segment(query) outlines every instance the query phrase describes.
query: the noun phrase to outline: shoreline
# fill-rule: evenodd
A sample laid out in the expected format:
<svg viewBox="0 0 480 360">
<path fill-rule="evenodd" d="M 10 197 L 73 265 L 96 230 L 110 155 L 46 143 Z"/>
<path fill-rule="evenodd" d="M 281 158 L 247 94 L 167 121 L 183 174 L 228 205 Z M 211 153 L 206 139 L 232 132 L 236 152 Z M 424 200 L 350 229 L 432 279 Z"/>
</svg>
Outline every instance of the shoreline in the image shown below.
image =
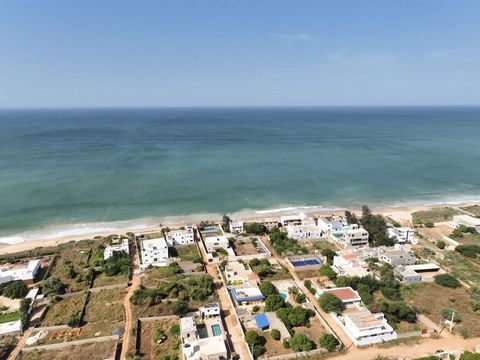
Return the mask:
<svg viewBox="0 0 480 360">
<path fill-rule="evenodd" d="M 0 237 L 0 255 L 29 250 L 39 247 L 55 246 L 62 243 L 115 234 L 123 234 L 127 232 L 147 232 L 158 231 L 161 226 L 182 226 L 189 223 L 197 223 L 203 220 L 214 221 L 220 221 L 223 214 L 217 213 L 198 213 L 186 215 L 171 216 L 98 223 L 70 224 L 49 226 L 34 230 L 27 231 L 15 235 Z M 411 223 L 411 212 L 426 210 L 433 208 L 452 206 L 461 207 L 475 204 L 479 201 L 460 197 L 454 200 L 447 200 L 435 202 L 409 203 L 371 206 L 372 211 L 390 217 L 403 224 Z M 238 220 L 255 218 L 274 217 L 302 212 L 309 214 L 321 216 L 329 215 L 333 213 L 341 213 L 347 210 L 357 213 L 361 212 L 361 207 L 305 206 L 288 206 L 278 208 L 255 210 L 244 210 L 228 214 L 232 219 Z"/>
</svg>

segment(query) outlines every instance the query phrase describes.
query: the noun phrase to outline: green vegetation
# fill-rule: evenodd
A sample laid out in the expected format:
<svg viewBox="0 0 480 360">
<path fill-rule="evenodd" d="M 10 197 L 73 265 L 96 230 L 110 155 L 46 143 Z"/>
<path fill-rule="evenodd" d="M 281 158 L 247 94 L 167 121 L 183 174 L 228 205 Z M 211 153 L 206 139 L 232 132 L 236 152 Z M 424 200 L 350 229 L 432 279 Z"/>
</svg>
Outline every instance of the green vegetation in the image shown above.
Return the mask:
<svg viewBox="0 0 480 360">
<path fill-rule="evenodd" d="M 469 351 L 466 351 L 462 353 L 460 357 L 460 360 L 480 360 L 480 353 L 473 353 Z"/>
<path fill-rule="evenodd" d="M 243 225 L 244 231 L 245 233 L 250 234 L 261 235 L 267 232 L 267 230 L 265 226 L 259 223 L 255 222 L 250 222 L 252 223 L 244 223 L 244 227 Z"/>
<path fill-rule="evenodd" d="M 337 255 L 335 251 L 331 249 L 327 248 L 325 248 L 321 250 L 321 255 L 325 257 L 326 257 L 327 263 L 328 265 L 332 265 L 333 263 L 334 256 L 336 256 Z"/>
<path fill-rule="evenodd" d="M 367 205 L 362 206 L 362 218 L 359 220 L 363 228 L 368 231 L 369 235 L 369 243 L 375 247 L 384 245 L 387 246 L 393 246 L 394 242 L 387 234 L 387 225 L 385 219 L 380 215 L 373 215 Z"/>
<path fill-rule="evenodd" d="M 439 274 L 441 275 L 436 275 L 434 278 L 435 283 L 443 287 L 452 288 L 459 288 L 461 285 L 459 281 L 453 276 L 449 274 Z"/>
<path fill-rule="evenodd" d="M 175 336 L 179 336 L 180 334 L 180 326 L 179 324 L 176 324 L 172 325 L 169 332 L 170 332 L 170 335 Z"/>
<path fill-rule="evenodd" d="M 442 222 L 452 220 L 454 215 L 460 214 L 461 212 L 453 208 L 449 207 L 442 208 L 436 208 L 429 210 L 424 211 L 420 211 L 412 213 L 412 221 L 415 226 L 420 226 L 425 225 L 428 223 Z"/>
<path fill-rule="evenodd" d="M 279 341 L 281 339 L 281 335 L 280 331 L 276 329 L 272 329 L 270 332 L 271 336 L 274 340 Z"/>
<path fill-rule="evenodd" d="M 315 346 L 314 342 L 309 339 L 306 335 L 297 333 L 292 336 L 288 342 L 289 342 L 290 348 L 296 352 L 311 351 Z"/>
<path fill-rule="evenodd" d="M 222 220 L 222 227 L 225 232 L 230 232 L 230 222 L 231 220 L 229 216 L 225 215 L 223 215 Z"/>
<path fill-rule="evenodd" d="M 266 342 L 265 338 L 254 331 L 248 331 L 245 335 L 245 341 L 248 345 L 252 352 L 254 357 L 257 358 L 261 356 L 261 355 L 265 353 L 265 348 L 264 346 Z"/>
<path fill-rule="evenodd" d="M 286 306 L 285 300 L 278 294 L 272 294 L 267 297 L 265 301 L 265 311 L 269 312 L 271 311 L 275 311 L 281 308 Z"/>
<path fill-rule="evenodd" d="M 287 233 L 282 231 L 277 228 L 273 228 L 270 234 L 270 241 L 276 252 L 280 255 L 287 252 L 295 254 L 304 254 L 309 252 L 305 247 L 300 246 L 297 240 L 288 237 Z"/>
<path fill-rule="evenodd" d="M 268 259 L 261 258 L 263 259 L 253 258 L 249 263 L 249 265 L 253 271 L 261 277 L 263 277 L 267 276 L 272 273 L 272 268 L 270 263 Z"/>
<path fill-rule="evenodd" d="M 0 295 L 2 295 L 11 299 L 16 299 L 23 298 L 28 292 L 28 288 L 23 281 L 19 280 L 17 280 L 2 285 L 0 288 Z"/>
<path fill-rule="evenodd" d="M 21 311 L 14 311 L 16 312 L 12 312 L 4 313 L 0 314 L 0 323 L 15 321 L 20 319 L 22 314 Z"/>
<path fill-rule="evenodd" d="M 82 325 L 81 313 L 80 311 L 76 313 L 71 315 L 67 320 L 67 325 L 71 327 L 78 327 Z"/>
<path fill-rule="evenodd" d="M 480 216 L 480 205 L 471 205 L 473 206 L 461 207 L 461 209 L 466 211 L 474 215 L 475 216 Z"/>
<path fill-rule="evenodd" d="M 65 292 L 66 286 L 62 283 L 58 279 L 54 277 L 51 277 L 39 283 L 39 286 L 43 294 L 47 295 L 54 294 L 64 294 Z"/>
<path fill-rule="evenodd" d="M 345 211 L 345 217 L 347 221 L 348 224 L 359 224 L 359 220 L 357 218 L 355 214 L 349 211 Z"/>
<path fill-rule="evenodd" d="M 311 317 L 315 316 L 315 313 L 311 310 L 298 306 L 296 307 L 286 307 L 278 309 L 276 312 L 277 317 L 283 322 L 288 329 L 295 327 L 302 326 L 307 326 Z"/>
<path fill-rule="evenodd" d="M 342 313 L 343 309 L 343 305 L 341 300 L 333 294 L 326 292 L 325 292 L 318 298 L 318 302 L 321 308 L 326 312 L 333 312 L 338 314 Z"/>
<path fill-rule="evenodd" d="M 451 319 L 452 321 L 452 314 L 453 316 L 453 321 L 455 322 L 459 322 L 461 321 L 461 317 L 458 312 L 453 309 L 449 308 L 445 308 L 441 310 L 441 314 L 443 318 L 450 321 Z"/>
<path fill-rule="evenodd" d="M 316 291 L 313 287 L 311 281 L 309 280 L 305 280 L 304 282 L 304 286 L 308 289 L 311 294 L 315 295 Z"/>
<path fill-rule="evenodd" d="M 187 301 L 183 300 L 179 300 L 171 303 L 170 303 L 168 308 L 170 312 L 171 313 L 178 316 L 183 316 L 189 312 L 189 306 Z"/>
<path fill-rule="evenodd" d="M 327 276 L 329 279 L 334 280 L 336 279 L 337 275 L 335 271 L 328 265 L 322 265 L 319 270 L 319 275 L 322 276 Z"/>
<path fill-rule="evenodd" d="M 295 301 L 300 304 L 301 304 L 306 302 L 306 298 L 305 294 L 304 294 L 300 292 L 295 295 Z"/>
<path fill-rule="evenodd" d="M 130 264 L 130 260 L 129 255 L 122 251 L 123 252 L 116 252 L 109 258 L 105 262 L 103 266 L 103 272 L 108 276 L 115 276 L 120 274 L 125 275 L 129 274 Z"/>
<path fill-rule="evenodd" d="M 436 243 L 436 246 L 440 249 L 445 249 L 446 245 L 446 243 L 444 241 L 440 240 L 439 239 Z"/>
<path fill-rule="evenodd" d="M 474 259 L 477 258 L 478 254 L 480 254 L 480 246 L 478 245 L 459 245 L 455 247 L 455 251 L 460 253 L 464 256 Z"/>
<path fill-rule="evenodd" d="M 461 238 L 465 235 L 463 234 L 470 234 L 474 235 L 478 234 L 478 233 L 475 227 L 468 227 L 464 225 L 459 225 L 458 227 L 454 229 L 450 236 L 455 239 Z"/>
<path fill-rule="evenodd" d="M 263 296 L 268 297 L 268 296 L 277 294 L 278 292 L 274 285 L 269 281 L 264 281 L 259 284 L 259 288 L 263 295 Z"/>
<path fill-rule="evenodd" d="M 339 345 L 339 341 L 338 340 L 333 334 L 327 333 L 321 336 L 319 340 L 320 347 L 324 348 L 325 349 L 329 351 L 327 352 L 333 352 L 338 345 Z"/>
</svg>

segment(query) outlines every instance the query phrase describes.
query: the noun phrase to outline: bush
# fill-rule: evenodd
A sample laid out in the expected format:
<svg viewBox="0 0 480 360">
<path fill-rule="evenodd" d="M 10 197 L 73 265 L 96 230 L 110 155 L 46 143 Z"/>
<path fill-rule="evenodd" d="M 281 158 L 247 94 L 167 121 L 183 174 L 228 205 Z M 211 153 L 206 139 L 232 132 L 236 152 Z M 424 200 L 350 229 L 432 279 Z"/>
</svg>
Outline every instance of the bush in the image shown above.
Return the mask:
<svg viewBox="0 0 480 360">
<path fill-rule="evenodd" d="M 179 336 L 180 334 L 180 326 L 179 324 L 176 324 L 172 325 L 169 331 L 172 336 Z"/>
<path fill-rule="evenodd" d="M 270 333 L 272 338 L 277 341 L 281 339 L 281 335 L 279 330 L 275 329 L 272 329 Z"/>
<path fill-rule="evenodd" d="M 321 250 L 321 255 L 325 257 L 328 265 L 332 265 L 334 257 L 335 255 L 336 257 L 336 252 L 330 249 L 326 248 Z"/>
<path fill-rule="evenodd" d="M 456 251 L 467 257 L 472 258 L 476 258 L 479 253 L 480 255 L 480 246 L 476 245 L 458 245 L 457 247 L 456 245 L 455 251 Z"/>
<path fill-rule="evenodd" d="M 277 228 L 273 228 L 270 234 L 270 241 L 276 252 L 281 255 L 285 252 L 290 252 L 296 254 L 303 254 L 308 252 L 307 249 L 299 245 L 298 241 L 294 239 L 288 237 L 287 233 L 281 231 Z"/>
<path fill-rule="evenodd" d="M 71 315 L 67 320 L 67 325 L 70 327 L 77 327 L 81 326 L 81 312 L 77 312 L 77 313 Z"/>
<path fill-rule="evenodd" d="M 310 351 L 310 350 L 314 349 L 315 344 L 306 335 L 297 333 L 293 335 L 289 341 L 290 347 L 296 352 Z"/>
<path fill-rule="evenodd" d="M 266 342 L 265 338 L 254 331 L 250 330 L 245 335 L 245 341 L 249 346 L 255 358 L 259 357 L 260 356 L 264 353 L 265 353 L 265 348 L 264 346 Z"/>
<path fill-rule="evenodd" d="M 252 307 L 252 311 L 255 313 L 257 313 L 260 309 L 261 308 L 257 305 L 255 305 Z"/>
<path fill-rule="evenodd" d="M 65 293 L 65 289 L 66 287 L 61 281 L 54 277 L 51 277 L 47 279 L 40 282 L 39 286 L 41 290 L 44 295 L 57 294 L 57 295 Z"/>
<path fill-rule="evenodd" d="M 434 277 L 434 279 L 435 283 L 441 286 L 451 288 L 457 288 L 461 286 L 460 282 L 454 277 L 452 275 L 448 274 L 441 274 Z"/>
<path fill-rule="evenodd" d="M 458 312 L 452 309 L 448 308 L 445 308 L 441 310 L 441 314 L 443 318 L 450 321 L 451 319 L 452 321 L 452 313 L 453 315 L 453 321 L 455 322 L 459 322 L 461 321 L 461 317 Z"/>
<path fill-rule="evenodd" d="M 183 300 L 173 301 L 169 306 L 169 309 L 170 313 L 174 314 L 181 317 L 187 313 L 188 313 L 189 309 L 188 302 Z"/>
<path fill-rule="evenodd" d="M 255 222 L 251 223 L 245 223 L 244 226 L 244 232 L 249 234 L 253 234 L 260 235 L 266 233 L 267 230 L 265 226 L 259 223 Z"/>
<path fill-rule="evenodd" d="M 326 276 L 332 280 L 335 280 L 337 276 L 336 272 L 328 265 L 322 265 L 319 270 L 320 277 L 321 276 Z"/>
<path fill-rule="evenodd" d="M 290 347 L 289 341 L 286 339 L 284 339 L 282 343 L 282 344 L 285 349 L 289 349 Z"/>
<path fill-rule="evenodd" d="M 433 228 L 435 226 L 433 222 L 432 221 L 428 221 L 424 223 L 425 227 L 429 228 Z"/>
<path fill-rule="evenodd" d="M 16 299 L 23 298 L 28 292 L 28 288 L 23 281 L 19 280 L 8 283 L 4 286 L 2 292 L 3 296 L 5 296 L 11 299 Z"/>
<path fill-rule="evenodd" d="M 281 308 L 276 311 L 276 316 L 285 324 L 287 328 L 290 328 L 300 326 L 308 326 L 310 323 L 308 319 L 316 314 L 311 310 L 298 306 L 294 308 L 288 307 Z"/>
<path fill-rule="evenodd" d="M 115 276 L 120 274 L 127 275 L 129 271 L 130 267 L 130 260 L 129 255 L 123 251 L 118 252 L 114 252 L 112 256 L 106 260 L 103 266 L 103 272 L 108 276 Z"/>
<path fill-rule="evenodd" d="M 297 293 L 295 297 L 295 301 L 300 304 L 305 303 L 306 301 L 306 296 L 302 293 Z"/>
<path fill-rule="evenodd" d="M 444 249 L 446 247 L 446 243 L 444 241 L 440 240 L 436 242 L 436 246 L 440 249 Z"/>
<path fill-rule="evenodd" d="M 319 304 L 322 309 L 323 310 L 327 312 L 334 312 L 338 314 L 342 313 L 343 309 L 343 305 L 341 300 L 334 295 L 330 293 L 324 293 L 319 297 L 318 302 Z"/>
<path fill-rule="evenodd" d="M 338 340 L 333 334 L 327 333 L 321 336 L 319 340 L 320 347 L 321 347 L 325 349 L 329 351 L 327 352 L 333 352 L 338 344 L 339 346 L 339 342 Z"/>
</svg>

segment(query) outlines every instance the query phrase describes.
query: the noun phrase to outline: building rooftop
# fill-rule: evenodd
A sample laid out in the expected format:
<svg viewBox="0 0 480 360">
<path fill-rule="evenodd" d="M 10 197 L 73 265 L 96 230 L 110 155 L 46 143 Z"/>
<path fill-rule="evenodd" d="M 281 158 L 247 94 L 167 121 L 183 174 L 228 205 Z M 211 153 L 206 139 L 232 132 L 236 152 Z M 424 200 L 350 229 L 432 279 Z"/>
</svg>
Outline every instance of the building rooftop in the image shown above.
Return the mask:
<svg viewBox="0 0 480 360">
<path fill-rule="evenodd" d="M 373 327 L 382 326 L 384 323 L 383 319 L 380 319 L 368 310 L 361 310 L 359 311 L 345 314 L 345 316 L 350 318 L 350 319 L 359 329 L 363 329 Z"/>
<path fill-rule="evenodd" d="M 159 249 L 164 249 L 168 248 L 166 241 L 163 237 L 161 238 L 147 239 L 142 241 L 142 247 L 144 250 L 151 251 Z"/>
<path fill-rule="evenodd" d="M 357 292 L 355 291 L 350 287 L 345 287 L 343 288 L 339 288 L 327 289 L 322 292 L 327 293 L 329 293 L 334 295 L 338 298 L 343 301 L 356 300 L 361 300 L 361 299 Z"/>
</svg>

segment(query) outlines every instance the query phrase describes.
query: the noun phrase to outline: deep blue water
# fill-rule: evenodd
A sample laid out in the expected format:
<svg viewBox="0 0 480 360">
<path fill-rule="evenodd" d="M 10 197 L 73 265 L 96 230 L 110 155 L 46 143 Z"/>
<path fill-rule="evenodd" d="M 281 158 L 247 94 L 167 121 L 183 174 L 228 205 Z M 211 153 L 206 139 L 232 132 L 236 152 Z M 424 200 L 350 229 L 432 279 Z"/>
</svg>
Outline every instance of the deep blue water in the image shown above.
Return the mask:
<svg viewBox="0 0 480 360">
<path fill-rule="evenodd" d="M 318 205 L 358 205 L 364 203 L 375 204 L 480 195 L 480 108 L 253 108 L 249 109 L 104 109 L 80 110 L 0 110 L 0 234 L 10 234 L 44 225 L 107 221 L 202 212 L 232 212 L 244 209 L 263 209 L 287 204 Z"/>
</svg>

